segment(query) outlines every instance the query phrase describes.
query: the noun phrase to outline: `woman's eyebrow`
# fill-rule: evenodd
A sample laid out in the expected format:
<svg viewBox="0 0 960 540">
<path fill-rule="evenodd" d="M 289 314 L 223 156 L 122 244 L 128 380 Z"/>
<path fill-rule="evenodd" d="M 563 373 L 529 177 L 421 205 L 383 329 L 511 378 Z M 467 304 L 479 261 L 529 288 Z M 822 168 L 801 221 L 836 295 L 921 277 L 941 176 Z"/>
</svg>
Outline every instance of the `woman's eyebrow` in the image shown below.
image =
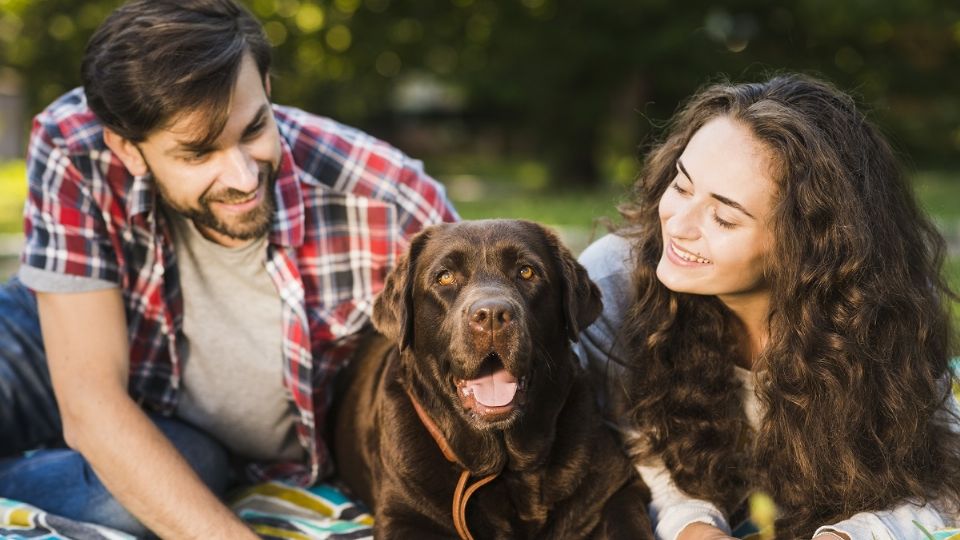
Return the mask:
<svg viewBox="0 0 960 540">
<path fill-rule="evenodd" d="M 739 203 L 731 199 L 715 193 L 710 193 L 711 197 L 726 205 L 738 210 L 755 221 L 756 218 Z M 695 183 L 679 158 L 677 161 L 677 166 L 681 172 L 691 183 Z"/>
</svg>

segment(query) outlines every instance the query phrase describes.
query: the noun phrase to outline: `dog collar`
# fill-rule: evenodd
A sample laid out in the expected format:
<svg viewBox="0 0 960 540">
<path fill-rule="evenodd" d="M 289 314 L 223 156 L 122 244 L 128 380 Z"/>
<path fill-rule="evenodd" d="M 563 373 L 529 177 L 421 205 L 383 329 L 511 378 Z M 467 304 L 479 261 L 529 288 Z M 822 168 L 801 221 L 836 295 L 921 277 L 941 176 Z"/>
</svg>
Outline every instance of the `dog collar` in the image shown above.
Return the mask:
<svg viewBox="0 0 960 540">
<path fill-rule="evenodd" d="M 499 473 L 494 473 L 479 479 L 468 485 L 471 475 L 469 470 L 456 455 L 441 431 L 409 389 L 404 388 L 419 419 L 440 449 L 445 458 L 462 469 L 454 494 L 452 504 L 452 519 L 458 535 L 461 540 L 474 540 L 468 528 L 466 518 L 466 509 L 469 499 L 476 491 L 496 478 Z"/>
</svg>

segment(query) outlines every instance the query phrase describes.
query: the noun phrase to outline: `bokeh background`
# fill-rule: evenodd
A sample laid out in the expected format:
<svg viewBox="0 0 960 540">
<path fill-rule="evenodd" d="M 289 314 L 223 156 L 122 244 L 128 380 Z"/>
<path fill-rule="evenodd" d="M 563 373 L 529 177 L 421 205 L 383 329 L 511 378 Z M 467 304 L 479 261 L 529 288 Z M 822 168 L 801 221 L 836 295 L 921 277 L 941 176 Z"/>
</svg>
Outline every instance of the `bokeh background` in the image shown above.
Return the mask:
<svg viewBox="0 0 960 540">
<path fill-rule="evenodd" d="M 638 170 L 640 155 L 682 100 L 704 84 L 718 79 L 757 80 L 777 71 L 794 70 L 825 77 L 856 96 L 900 152 L 924 206 L 933 215 L 952 247 L 947 270 L 956 288 L 960 283 L 960 5 L 954 0 L 737 0 L 724 2 L 700 0 L 246 0 L 275 45 L 274 96 L 277 102 L 299 106 L 359 127 L 424 160 L 428 171 L 445 183 L 463 217 L 525 217 L 556 226 L 576 251 L 604 229 L 598 218 L 616 219 L 615 208 Z M 30 118 L 58 95 L 79 84 L 78 67 L 86 40 L 118 0 L 0 0 L 0 220 L 1 276 L 13 272 L 9 254 L 17 251 L 24 186 L 23 156 Z"/>
</svg>

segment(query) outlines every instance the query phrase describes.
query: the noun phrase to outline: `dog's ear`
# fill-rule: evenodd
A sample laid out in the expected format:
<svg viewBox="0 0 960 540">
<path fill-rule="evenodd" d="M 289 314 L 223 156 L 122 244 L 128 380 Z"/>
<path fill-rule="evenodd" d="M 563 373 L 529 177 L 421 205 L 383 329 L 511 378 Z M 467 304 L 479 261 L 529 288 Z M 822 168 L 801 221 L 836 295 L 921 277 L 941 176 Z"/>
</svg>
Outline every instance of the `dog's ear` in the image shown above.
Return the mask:
<svg viewBox="0 0 960 540">
<path fill-rule="evenodd" d="M 563 308 L 567 333 L 571 341 L 578 341 L 580 332 L 594 321 L 602 311 L 602 300 L 600 290 L 590 278 L 586 270 L 576 259 L 555 233 L 544 227 L 540 227 L 546 239 L 557 267 L 561 274 L 561 280 Z"/>
<path fill-rule="evenodd" d="M 401 255 L 396 266 L 387 276 L 384 288 L 374 302 L 372 321 L 378 331 L 395 342 L 399 342 L 401 351 L 412 344 L 414 335 L 413 291 L 417 260 L 435 227 L 429 227 L 415 235 L 406 253 Z"/>
</svg>

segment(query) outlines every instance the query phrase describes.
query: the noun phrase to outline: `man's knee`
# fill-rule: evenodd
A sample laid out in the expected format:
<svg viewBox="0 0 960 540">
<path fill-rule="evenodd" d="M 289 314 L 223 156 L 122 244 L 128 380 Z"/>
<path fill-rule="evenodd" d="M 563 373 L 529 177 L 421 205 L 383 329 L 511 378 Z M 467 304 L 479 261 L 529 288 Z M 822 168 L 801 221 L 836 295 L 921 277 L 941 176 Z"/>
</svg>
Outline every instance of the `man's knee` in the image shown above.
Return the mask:
<svg viewBox="0 0 960 540">
<path fill-rule="evenodd" d="M 28 456 L 0 461 L 0 496 L 30 504 L 51 514 L 77 521 L 94 523 L 139 536 L 146 535 L 147 529 L 113 497 L 100 480 L 87 461 L 77 452 L 67 448 L 35 451 Z M 175 419 L 152 417 L 157 426 L 177 449 L 211 491 L 221 498 L 229 487 L 230 469 L 228 453 L 212 437 Z"/>
<path fill-rule="evenodd" d="M 139 538 L 150 536 L 150 531 L 135 517 L 120 504 L 107 491 L 103 490 L 95 495 L 88 503 L 82 515 L 77 519 L 125 532 Z"/>
<path fill-rule="evenodd" d="M 91 467 L 78 452 L 67 449 L 53 449 L 34 452 L 22 457 L 6 460 L 0 464 L 0 496 L 32 505 L 52 515 L 77 521 L 93 523 L 121 530 L 140 536 L 146 533 L 146 529 L 115 500 L 100 481 Z"/>
</svg>

